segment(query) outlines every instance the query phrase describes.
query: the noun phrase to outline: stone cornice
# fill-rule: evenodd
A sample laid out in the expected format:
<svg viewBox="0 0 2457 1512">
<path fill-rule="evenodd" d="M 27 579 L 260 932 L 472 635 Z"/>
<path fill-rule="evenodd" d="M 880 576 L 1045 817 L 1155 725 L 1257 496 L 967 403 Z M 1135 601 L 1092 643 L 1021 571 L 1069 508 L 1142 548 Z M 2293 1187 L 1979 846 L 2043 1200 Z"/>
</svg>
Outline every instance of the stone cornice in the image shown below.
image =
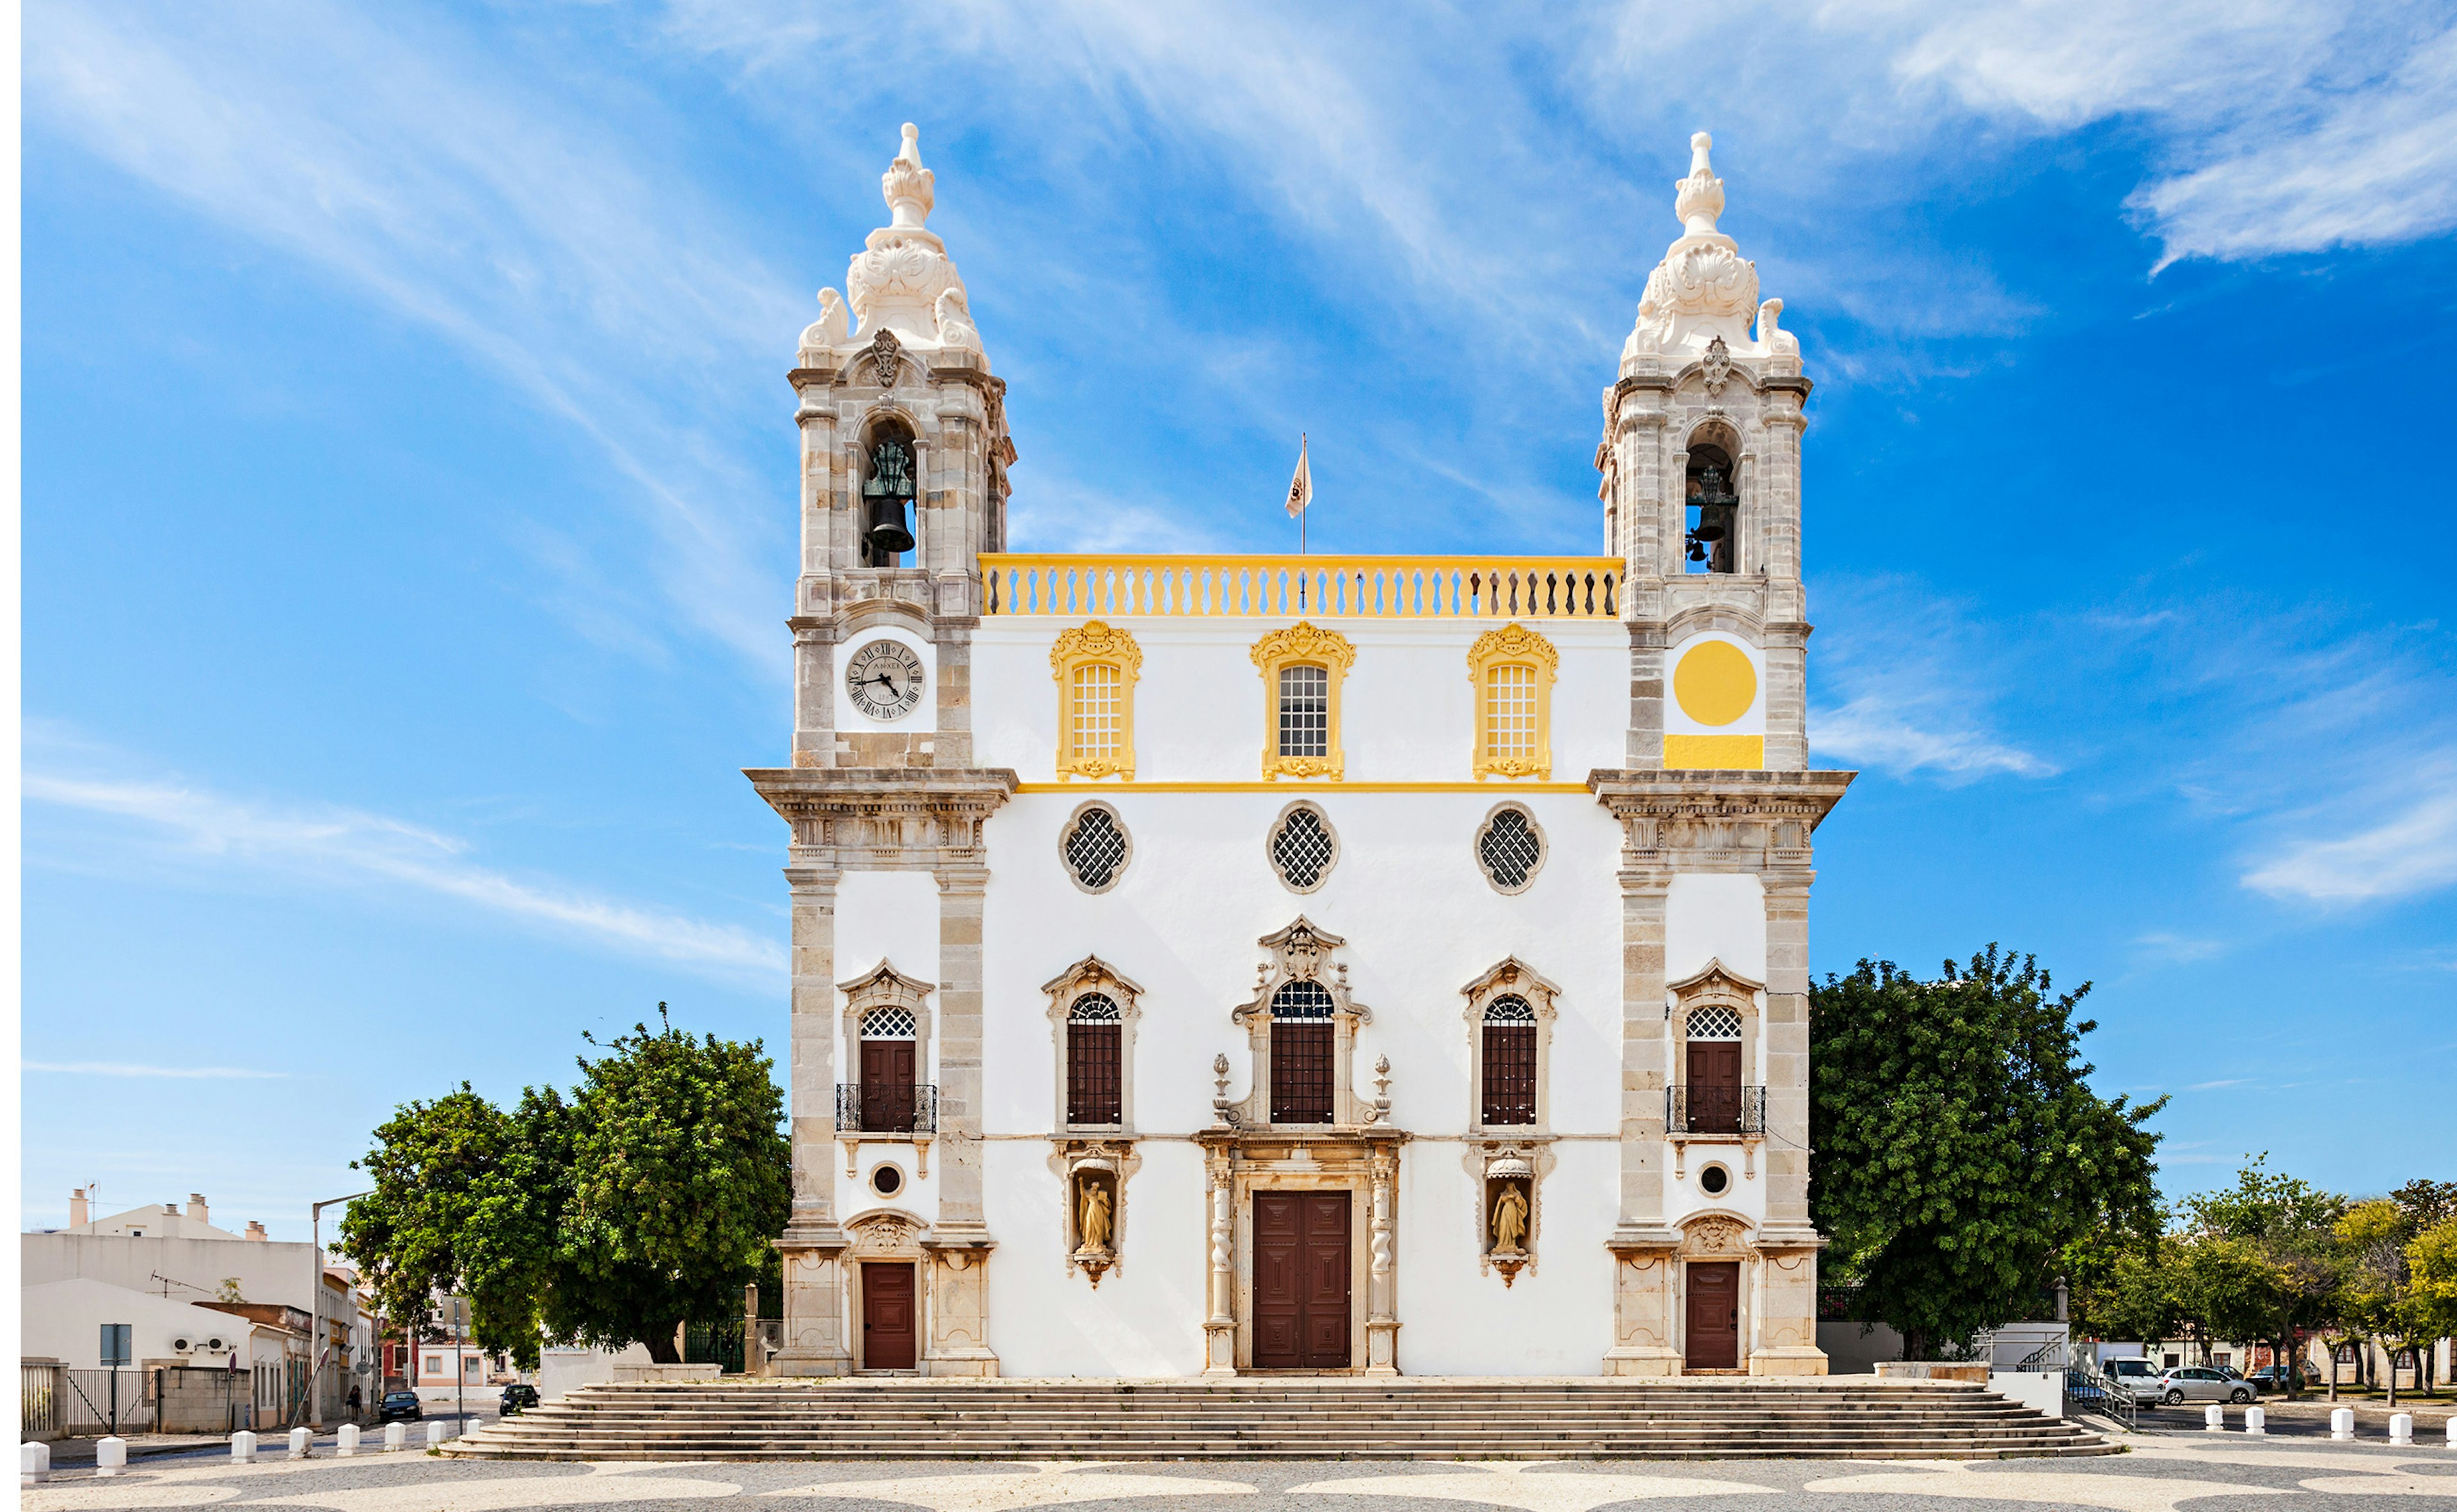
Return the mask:
<svg viewBox="0 0 2457 1512">
<path fill-rule="evenodd" d="M 1810 837 L 1857 775 L 1847 771 L 1693 771 L 1639 769 L 1592 771 L 1587 784 L 1624 828 L 1623 868 L 1634 873 L 1659 867 L 1806 871 L 1810 861 Z"/>
<path fill-rule="evenodd" d="M 978 873 L 986 867 L 981 824 L 1018 790 L 1017 774 L 1005 769 L 796 768 L 744 769 L 754 788 L 794 829 L 795 862 L 801 866 L 855 866 Z"/>
</svg>

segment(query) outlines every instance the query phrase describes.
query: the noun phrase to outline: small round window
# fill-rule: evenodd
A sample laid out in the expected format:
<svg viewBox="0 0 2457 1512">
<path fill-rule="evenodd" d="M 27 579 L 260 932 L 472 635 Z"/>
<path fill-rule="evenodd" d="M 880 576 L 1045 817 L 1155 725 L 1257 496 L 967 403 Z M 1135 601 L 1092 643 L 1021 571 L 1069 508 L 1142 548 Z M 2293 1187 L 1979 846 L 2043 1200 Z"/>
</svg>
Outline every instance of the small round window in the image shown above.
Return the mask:
<svg viewBox="0 0 2457 1512">
<path fill-rule="evenodd" d="M 1477 862 L 1494 887 L 1507 895 L 1524 892 L 1543 864 L 1544 840 L 1529 811 L 1516 804 L 1503 804 L 1490 813 L 1476 834 L 1475 846 Z"/>
<path fill-rule="evenodd" d="M 1285 810 L 1270 835 L 1269 855 L 1274 869 L 1287 886 L 1297 893 L 1309 893 L 1318 888 L 1336 863 L 1339 852 L 1337 838 L 1323 813 L 1311 803 L 1298 802 Z"/>
<path fill-rule="evenodd" d="M 881 1196 L 892 1196 L 901 1190 L 904 1183 L 903 1174 L 898 1167 L 889 1164 L 883 1164 L 874 1170 L 871 1179 L 872 1189 Z"/>
<path fill-rule="evenodd" d="M 1126 831 L 1116 812 L 1105 803 L 1083 804 L 1070 818 L 1061 835 L 1062 858 L 1071 879 L 1085 892 L 1104 893 L 1115 885 L 1131 859 L 1131 844 Z"/>
<path fill-rule="evenodd" d="M 1729 1170 L 1722 1165 L 1709 1165 L 1700 1171 L 1699 1184 L 1702 1191 L 1710 1196 L 1719 1196 L 1728 1191 L 1731 1181 Z"/>
</svg>

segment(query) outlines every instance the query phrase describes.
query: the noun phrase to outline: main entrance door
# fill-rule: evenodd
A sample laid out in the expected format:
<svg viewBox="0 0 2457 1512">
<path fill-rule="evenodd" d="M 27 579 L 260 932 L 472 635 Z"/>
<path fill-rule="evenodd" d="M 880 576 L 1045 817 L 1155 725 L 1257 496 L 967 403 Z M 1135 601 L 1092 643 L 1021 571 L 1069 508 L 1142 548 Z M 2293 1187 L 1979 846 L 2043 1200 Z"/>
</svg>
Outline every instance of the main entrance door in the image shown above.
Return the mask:
<svg viewBox="0 0 2457 1512">
<path fill-rule="evenodd" d="M 1254 1194 L 1254 1366 L 1263 1369 L 1345 1369 L 1351 1365 L 1350 1299 L 1351 1195 L 1347 1192 L 1259 1191 Z"/>
<path fill-rule="evenodd" d="M 1686 1368 L 1693 1370 L 1729 1370 L 1738 1368 L 1739 1264 L 1735 1262 L 1692 1262 L 1686 1266 Z"/>
<path fill-rule="evenodd" d="M 910 1370 L 916 1367 L 916 1272 L 912 1262 L 863 1262 L 861 1269 L 863 1367 L 869 1370 Z"/>
</svg>

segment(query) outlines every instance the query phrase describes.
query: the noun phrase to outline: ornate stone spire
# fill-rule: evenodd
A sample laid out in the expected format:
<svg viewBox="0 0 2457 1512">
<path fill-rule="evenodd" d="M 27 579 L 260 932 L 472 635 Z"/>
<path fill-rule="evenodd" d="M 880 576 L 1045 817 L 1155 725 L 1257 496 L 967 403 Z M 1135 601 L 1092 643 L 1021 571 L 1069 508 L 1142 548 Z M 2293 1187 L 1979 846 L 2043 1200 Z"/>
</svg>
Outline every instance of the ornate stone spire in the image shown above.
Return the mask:
<svg viewBox="0 0 2457 1512">
<path fill-rule="evenodd" d="M 964 285 L 940 238 L 925 225 L 935 206 L 935 176 L 921 163 L 916 125 L 902 126 L 900 149 L 881 179 L 881 194 L 890 213 L 888 225 L 869 233 L 864 251 L 851 259 L 842 300 L 832 289 L 819 292 L 822 318 L 804 330 L 800 345 L 809 352 L 866 344 L 889 330 L 906 346 L 981 348 L 980 337 L 971 321 Z M 853 330 L 845 318 L 846 305 L 859 328 Z"/>
<path fill-rule="evenodd" d="M 1723 181 L 1714 174 L 1710 158 L 1711 137 L 1702 131 L 1691 137 L 1693 155 L 1689 175 L 1676 182 L 1675 210 L 1684 228 L 1648 278 L 1635 325 L 1621 355 L 1624 374 L 1649 361 L 1679 362 L 1695 359 L 1720 342 L 1729 358 L 1798 357 L 1798 341 L 1776 327 L 1781 301 L 1766 301 L 1773 307 L 1753 337 L 1749 326 L 1760 312 L 1758 277 L 1753 262 L 1739 256 L 1735 240 L 1716 229 L 1725 202 Z"/>
</svg>

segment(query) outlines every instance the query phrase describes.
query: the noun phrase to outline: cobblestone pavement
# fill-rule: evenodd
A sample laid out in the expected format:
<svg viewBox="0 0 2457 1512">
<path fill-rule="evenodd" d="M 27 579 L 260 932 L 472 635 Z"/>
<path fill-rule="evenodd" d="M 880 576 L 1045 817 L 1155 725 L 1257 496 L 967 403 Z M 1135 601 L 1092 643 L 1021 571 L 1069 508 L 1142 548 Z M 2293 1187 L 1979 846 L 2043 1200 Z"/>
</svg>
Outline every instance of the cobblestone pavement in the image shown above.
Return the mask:
<svg viewBox="0 0 2457 1512">
<path fill-rule="evenodd" d="M 2457 1512 L 2457 1456 L 2447 1449 L 2247 1441 L 2207 1442 L 2151 1438 L 2110 1459 L 1967 1462 L 1767 1460 L 1663 1462 L 1442 1463 L 1376 1461 L 547 1464 L 449 1460 L 420 1455 L 329 1457 L 234 1466 L 224 1453 L 147 1460 L 108 1480 L 75 1469 L 22 1492 L 25 1512 L 114 1512 L 117 1509 L 296 1507 L 352 1512 L 507 1512 L 523 1508 L 710 1509 L 722 1501 L 740 1512 L 1019 1512 L 1030 1508 L 1114 1502 L 1116 1512 L 1448 1512 L 1463 1504 L 1530 1512 L 1588 1512 L 1621 1503 L 1727 1506 L 1738 1512 L 1953 1512 L 2024 1505 L 2108 1509 L 2112 1512 L 2282 1512 L 2302 1507 L 2355 1512 Z"/>
</svg>

